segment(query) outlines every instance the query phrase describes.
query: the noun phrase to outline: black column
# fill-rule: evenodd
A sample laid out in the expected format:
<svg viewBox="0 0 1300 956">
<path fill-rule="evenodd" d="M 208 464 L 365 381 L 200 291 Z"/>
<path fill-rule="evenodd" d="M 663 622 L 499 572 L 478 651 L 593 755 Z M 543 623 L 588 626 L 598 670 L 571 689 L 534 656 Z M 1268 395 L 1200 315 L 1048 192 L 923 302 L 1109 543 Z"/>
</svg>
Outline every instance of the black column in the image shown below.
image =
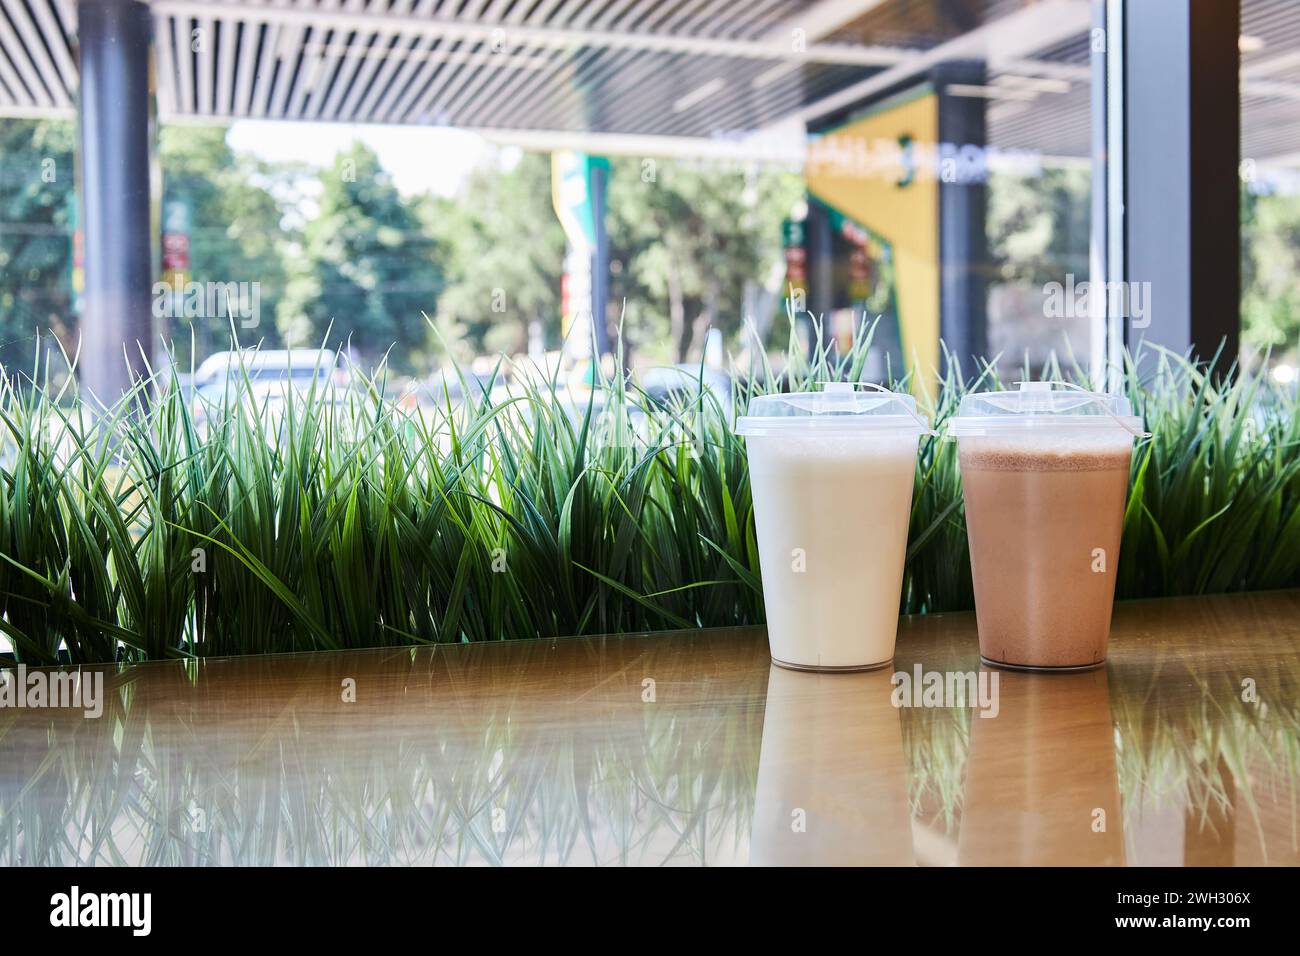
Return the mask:
<svg viewBox="0 0 1300 956">
<path fill-rule="evenodd" d="M 988 357 L 987 285 L 988 267 L 986 220 L 987 184 L 971 173 L 963 151 L 970 147 L 982 150 L 986 144 L 985 99 L 978 97 L 948 95 L 945 91 L 946 84 L 984 85 L 987 75 L 983 61 L 952 61 L 935 68 L 931 75 L 938 93 L 938 130 L 941 147 L 952 146 L 957 175 L 951 182 L 941 176 L 939 186 L 940 316 L 941 339 L 966 370 L 974 367 L 971 359 Z"/>
<path fill-rule="evenodd" d="M 831 340 L 831 317 L 835 308 L 833 232 L 828 209 L 818 201 L 809 196 L 807 216 L 804 225 L 805 245 L 807 266 L 805 311 L 820 325 L 821 344 L 828 344 Z M 810 333 L 809 340 L 810 355 L 818 343 Z M 809 329 L 811 334 L 816 331 L 810 320 Z"/>
<path fill-rule="evenodd" d="M 83 386 L 105 404 L 117 400 L 142 368 L 141 345 L 151 354 L 153 345 L 151 298 L 153 275 L 150 199 L 150 69 L 152 21 L 148 6 L 136 0 L 82 0 L 78 3 L 80 76 L 79 116 L 85 288 L 82 330 L 81 375 Z"/>
<path fill-rule="evenodd" d="M 1148 315 L 1127 318 L 1129 344 L 1145 341 L 1209 359 L 1222 344 L 1229 362 L 1238 355 L 1240 323 L 1240 249 L 1239 168 L 1240 159 L 1239 0 L 1130 0 L 1124 4 L 1124 82 L 1125 270 L 1129 294 L 1149 289 Z"/>
<path fill-rule="evenodd" d="M 591 191 L 594 232 L 594 243 L 591 266 L 591 306 L 597 363 L 601 356 L 612 353 L 612 339 L 608 323 L 609 271 L 609 248 L 606 211 L 609 167 L 603 159 L 592 163 L 589 187 Z"/>
</svg>

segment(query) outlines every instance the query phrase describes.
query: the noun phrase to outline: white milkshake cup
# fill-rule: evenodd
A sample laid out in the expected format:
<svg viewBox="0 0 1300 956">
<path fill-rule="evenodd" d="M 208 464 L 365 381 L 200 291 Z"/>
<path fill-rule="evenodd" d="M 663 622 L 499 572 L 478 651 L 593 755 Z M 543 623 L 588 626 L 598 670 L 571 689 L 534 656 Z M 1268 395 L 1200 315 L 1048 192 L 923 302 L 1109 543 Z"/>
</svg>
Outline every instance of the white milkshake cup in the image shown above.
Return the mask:
<svg viewBox="0 0 1300 956">
<path fill-rule="evenodd" d="M 751 401 L 748 414 L 737 419 L 736 433 L 745 436 L 771 655 L 776 665 L 803 670 L 865 670 L 890 664 L 894 654 L 919 437 L 930 430 L 911 396 L 882 389 L 859 393 L 851 383 L 828 383 L 823 391 L 759 396 Z"/>
</svg>

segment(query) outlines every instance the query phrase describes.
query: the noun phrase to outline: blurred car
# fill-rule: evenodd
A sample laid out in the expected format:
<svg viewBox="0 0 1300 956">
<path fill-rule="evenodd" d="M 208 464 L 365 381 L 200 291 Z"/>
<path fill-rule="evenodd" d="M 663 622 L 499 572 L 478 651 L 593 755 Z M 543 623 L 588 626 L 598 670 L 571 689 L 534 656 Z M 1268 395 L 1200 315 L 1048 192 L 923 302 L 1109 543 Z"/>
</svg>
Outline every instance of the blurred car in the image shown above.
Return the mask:
<svg viewBox="0 0 1300 956">
<path fill-rule="evenodd" d="M 197 368 L 192 381 L 192 407 L 195 423 L 201 429 L 206 426 L 212 414 L 225 406 L 228 396 L 233 396 L 246 375 L 252 398 L 260 405 L 283 402 L 289 394 L 302 395 L 312 390 L 333 392 L 347 386 L 350 377 L 341 353 L 323 349 L 266 350 L 247 349 L 240 351 L 221 351 L 210 356 Z"/>
<path fill-rule="evenodd" d="M 441 404 L 449 400 L 452 405 L 459 405 L 468 399 L 476 403 L 480 403 L 485 395 L 490 395 L 495 401 L 504 398 L 510 386 L 510 379 L 504 370 L 486 373 L 468 371 L 444 370 L 436 373 L 427 380 L 427 393 L 435 403 Z"/>
<path fill-rule="evenodd" d="M 258 391 L 281 390 L 287 385 L 298 391 L 307 391 L 314 382 L 320 385 L 345 385 L 348 378 L 340 353 L 322 349 L 262 350 L 249 349 L 241 351 L 226 351 L 215 353 L 200 365 L 194 375 L 193 387 L 197 395 L 209 400 L 219 400 L 224 393 L 227 385 L 240 379 L 246 374 L 251 385 Z"/>
<path fill-rule="evenodd" d="M 721 408 L 728 409 L 732 396 L 732 379 L 727 373 L 713 367 L 687 363 L 668 366 L 658 366 L 645 369 L 641 375 L 641 388 L 650 399 L 665 405 L 692 401 L 699 395 L 701 387 L 716 399 Z"/>
</svg>

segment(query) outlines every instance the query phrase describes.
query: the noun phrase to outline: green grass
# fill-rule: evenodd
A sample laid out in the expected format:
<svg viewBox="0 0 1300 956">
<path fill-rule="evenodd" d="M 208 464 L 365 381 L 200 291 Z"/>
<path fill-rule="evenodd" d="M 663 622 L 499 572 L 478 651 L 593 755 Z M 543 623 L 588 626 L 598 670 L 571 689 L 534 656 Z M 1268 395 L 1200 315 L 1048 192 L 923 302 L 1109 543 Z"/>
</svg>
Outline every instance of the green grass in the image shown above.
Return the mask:
<svg viewBox="0 0 1300 956">
<path fill-rule="evenodd" d="M 522 386 L 498 404 L 487 397 L 417 416 L 384 397 L 384 369 L 335 396 L 314 389 L 273 421 L 246 379 L 235 381 L 205 432 L 170 376 L 157 375 L 111 409 L 95 411 L 68 387 L 56 390 L 47 367 L 5 375 L 0 403 L 0 628 L 26 663 L 91 662 L 525 638 L 762 622 L 759 570 L 744 444 L 732 432 L 734 409 L 765 388 L 804 389 L 829 379 L 856 379 L 865 365 L 870 335 L 849 354 L 801 354 L 792 337 L 785 375 L 757 365 L 740 370 L 734 403 L 704 397 L 665 408 L 617 376 L 566 413 L 555 381 L 535 369 L 509 369 Z M 1154 436 L 1135 452 L 1118 582 L 1119 598 L 1300 586 L 1300 403 L 1265 381 L 1239 374 L 1227 385 L 1174 355 L 1149 352 L 1124 370 L 1125 387 Z M 954 443 L 926 437 L 920 446 L 902 612 L 961 610 L 973 605 Z M 965 378 L 951 371 L 928 412 L 941 425 L 967 388 L 1002 387 L 992 369 Z M 1051 364 L 1043 377 L 1080 377 Z"/>
</svg>

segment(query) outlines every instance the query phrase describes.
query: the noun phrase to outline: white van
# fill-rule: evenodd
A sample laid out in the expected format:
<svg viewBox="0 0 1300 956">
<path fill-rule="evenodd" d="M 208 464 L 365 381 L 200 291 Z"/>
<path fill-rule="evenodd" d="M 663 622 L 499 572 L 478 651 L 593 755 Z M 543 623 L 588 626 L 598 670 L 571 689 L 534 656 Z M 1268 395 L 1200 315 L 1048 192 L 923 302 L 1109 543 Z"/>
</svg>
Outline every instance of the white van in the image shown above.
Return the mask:
<svg viewBox="0 0 1300 956">
<path fill-rule="evenodd" d="M 244 375 L 249 379 L 255 415 L 266 423 L 268 434 L 276 434 L 286 400 L 293 396 L 304 396 L 314 389 L 317 401 L 339 402 L 350 380 L 345 357 L 338 353 L 322 349 L 262 350 L 249 348 L 241 352 L 229 351 L 214 353 L 199 366 L 193 377 L 190 404 L 193 420 L 201 435 L 205 434 L 212 419 L 226 414 L 227 402 L 238 394 Z"/>
<path fill-rule="evenodd" d="M 345 385 L 349 378 L 341 354 L 329 350 L 319 349 L 264 350 L 250 348 L 240 351 L 222 351 L 209 356 L 196 370 L 192 383 L 196 396 L 210 402 L 221 401 L 228 385 L 233 385 L 246 374 L 256 394 L 283 395 L 286 385 L 296 392 L 307 392 L 315 382 L 317 387 Z"/>
</svg>

